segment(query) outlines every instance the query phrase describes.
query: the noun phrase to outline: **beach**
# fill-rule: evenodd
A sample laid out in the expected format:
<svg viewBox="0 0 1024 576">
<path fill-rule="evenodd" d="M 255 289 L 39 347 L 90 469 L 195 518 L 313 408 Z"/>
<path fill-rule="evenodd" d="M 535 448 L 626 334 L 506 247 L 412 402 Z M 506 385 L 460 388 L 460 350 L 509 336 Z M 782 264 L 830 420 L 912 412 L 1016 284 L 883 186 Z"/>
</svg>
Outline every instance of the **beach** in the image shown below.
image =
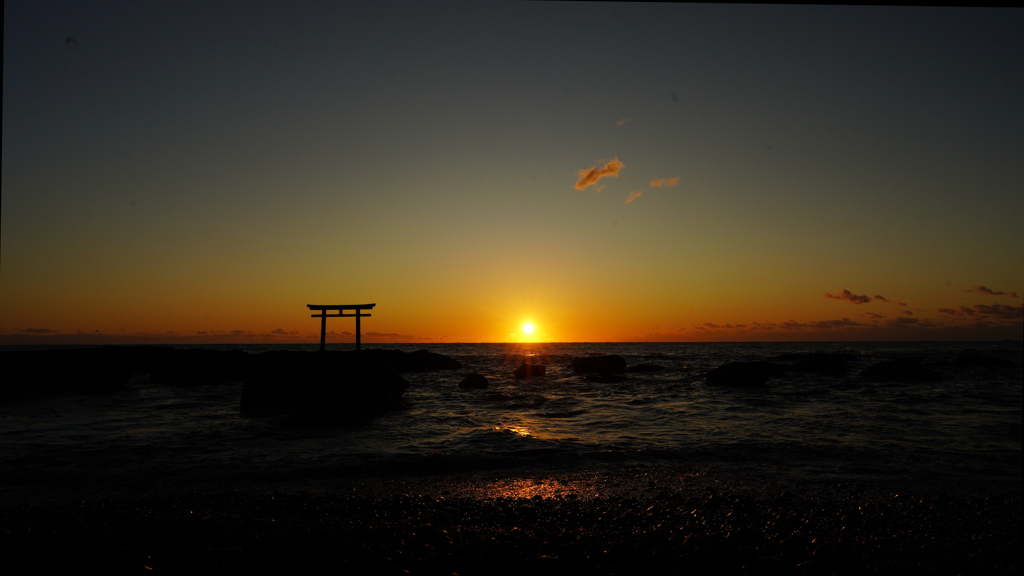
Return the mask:
<svg viewBox="0 0 1024 576">
<path fill-rule="evenodd" d="M 244 487 L 226 491 L 161 494 L 43 506 L 25 505 L 3 509 L 4 567 L 35 570 L 93 567 L 162 571 L 204 570 L 233 571 L 321 569 L 354 574 L 642 574 L 1010 574 L 1019 573 L 1020 531 L 1020 490 L 986 491 L 982 485 L 952 493 L 851 484 L 790 486 L 766 479 L 716 475 L 665 468 L 636 467 L 590 472 L 427 475 L 345 482 L 312 482 Z"/>
</svg>

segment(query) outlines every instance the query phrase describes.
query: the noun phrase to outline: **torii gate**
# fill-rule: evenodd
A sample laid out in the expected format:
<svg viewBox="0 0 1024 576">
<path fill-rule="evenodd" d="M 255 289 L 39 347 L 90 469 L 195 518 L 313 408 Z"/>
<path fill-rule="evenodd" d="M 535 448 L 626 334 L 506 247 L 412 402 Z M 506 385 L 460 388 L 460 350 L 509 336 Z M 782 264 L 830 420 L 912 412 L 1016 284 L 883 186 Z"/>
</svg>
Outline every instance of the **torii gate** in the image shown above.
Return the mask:
<svg viewBox="0 0 1024 576">
<path fill-rule="evenodd" d="M 372 314 L 362 314 L 360 310 L 365 310 L 372 309 L 375 304 L 349 305 L 306 305 L 310 310 L 322 312 L 318 314 L 311 315 L 311 317 L 317 317 L 321 318 L 321 329 L 320 350 L 325 351 L 326 317 L 356 317 L 356 351 L 360 350 L 361 346 L 360 321 L 361 317 L 368 317 Z M 338 314 L 328 314 L 328 310 L 338 310 Z M 344 310 L 354 310 L 354 314 L 344 314 Z"/>
</svg>

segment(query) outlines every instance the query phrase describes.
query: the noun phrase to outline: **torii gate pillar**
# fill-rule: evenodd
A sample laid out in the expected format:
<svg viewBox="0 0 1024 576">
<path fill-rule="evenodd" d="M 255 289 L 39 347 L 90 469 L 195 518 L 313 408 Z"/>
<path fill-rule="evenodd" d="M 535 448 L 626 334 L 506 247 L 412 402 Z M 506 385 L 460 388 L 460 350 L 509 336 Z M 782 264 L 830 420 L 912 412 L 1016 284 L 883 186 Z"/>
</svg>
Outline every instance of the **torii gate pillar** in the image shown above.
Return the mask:
<svg viewBox="0 0 1024 576">
<path fill-rule="evenodd" d="M 361 305 L 306 305 L 310 310 L 322 312 L 319 314 L 314 314 L 310 317 L 317 317 L 321 318 L 321 328 L 320 351 L 325 351 L 326 321 L 326 317 L 356 317 L 356 350 L 361 350 L 361 332 L 360 319 L 363 317 L 368 317 L 372 314 L 362 314 L 361 310 L 368 310 L 373 308 L 376 304 L 363 304 Z M 344 310 L 354 310 L 353 314 L 345 314 Z M 327 314 L 331 310 L 337 310 L 338 314 Z"/>
</svg>

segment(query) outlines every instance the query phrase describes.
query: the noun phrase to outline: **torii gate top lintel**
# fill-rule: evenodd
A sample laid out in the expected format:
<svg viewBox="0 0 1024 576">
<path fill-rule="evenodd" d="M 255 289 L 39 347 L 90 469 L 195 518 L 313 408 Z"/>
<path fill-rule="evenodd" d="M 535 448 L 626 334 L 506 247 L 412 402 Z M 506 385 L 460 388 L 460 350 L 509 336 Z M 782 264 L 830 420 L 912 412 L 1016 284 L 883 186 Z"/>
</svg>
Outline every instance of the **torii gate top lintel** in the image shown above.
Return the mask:
<svg viewBox="0 0 1024 576">
<path fill-rule="evenodd" d="M 375 303 L 372 304 L 344 305 L 316 305 L 308 304 L 307 307 L 312 311 L 320 311 L 320 314 L 314 314 L 310 317 L 317 317 L 321 318 L 321 333 L 320 350 L 325 351 L 326 317 L 356 317 L 356 349 L 360 351 L 361 345 L 360 318 L 372 316 L 361 312 L 364 310 L 374 309 Z M 338 314 L 327 314 L 332 310 L 337 310 Z M 343 313 L 346 310 L 351 310 L 355 313 L 347 314 Z"/>
</svg>

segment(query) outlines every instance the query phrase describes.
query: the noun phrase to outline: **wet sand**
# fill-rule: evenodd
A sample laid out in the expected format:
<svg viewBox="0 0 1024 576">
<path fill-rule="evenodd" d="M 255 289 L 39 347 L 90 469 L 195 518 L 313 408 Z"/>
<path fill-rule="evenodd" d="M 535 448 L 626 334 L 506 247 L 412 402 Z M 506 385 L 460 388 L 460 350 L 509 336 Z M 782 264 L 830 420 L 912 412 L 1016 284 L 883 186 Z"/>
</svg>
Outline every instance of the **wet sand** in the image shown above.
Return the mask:
<svg viewBox="0 0 1024 576">
<path fill-rule="evenodd" d="M 1016 574 L 1020 572 L 1020 488 L 959 487 L 953 494 L 934 487 L 903 491 L 875 485 L 835 484 L 793 487 L 759 480 L 664 469 L 634 468 L 613 471 L 447 475 L 243 487 L 226 491 L 143 495 L 139 497 L 58 505 L 3 507 L 2 567 L 29 569 L 81 569 L 88 566 L 141 571 L 208 569 L 227 571 L 322 569 L 344 574 L 785 574 Z"/>
</svg>

